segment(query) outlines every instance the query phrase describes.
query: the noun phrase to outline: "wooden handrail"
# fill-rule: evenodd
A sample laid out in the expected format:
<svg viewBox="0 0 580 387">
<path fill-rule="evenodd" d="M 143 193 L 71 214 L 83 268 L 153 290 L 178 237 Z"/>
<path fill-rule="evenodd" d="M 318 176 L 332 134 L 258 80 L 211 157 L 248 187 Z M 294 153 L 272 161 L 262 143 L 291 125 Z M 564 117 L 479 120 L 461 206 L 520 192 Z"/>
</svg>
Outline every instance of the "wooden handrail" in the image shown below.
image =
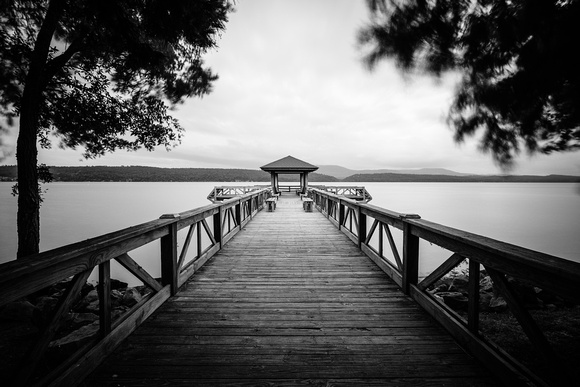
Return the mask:
<svg viewBox="0 0 580 387">
<path fill-rule="evenodd" d="M 172 222 L 164 219 L 150 222 L 73 244 L 6 263 L 0 265 L 0 306 L 26 296 L 32 293 L 94 267 L 117 256 L 160 238 L 167 234 L 167 225 Z"/>
<path fill-rule="evenodd" d="M 344 197 L 351 199 L 355 199 L 357 201 L 368 202 L 372 200 L 372 195 L 368 192 L 364 186 L 334 186 L 316 185 L 312 185 L 311 187 L 325 192 Z"/>
<path fill-rule="evenodd" d="M 421 219 L 418 215 L 399 213 L 368 204 L 358 202 L 315 188 L 310 188 L 308 193 L 320 211 L 325 215 L 408 294 L 438 321 L 470 352 L 498 374 L 506 383 L 522 385 L 536 384 L 543 385 L 543 381 L 485 337 L 479 329 L 479 272 L 482 265 L 494 282 L 501 288 L 510 309 L 531 341 L 553 370 L 552 383 L 569 383 L 572 379 L 570 370 L 565 369 L 541 332 L 507 281 L 506 275 L 555 293 L 567 299 L 580 300 L 580 263 L 571 261 Z M 428 291 L 428 287 L 448 273 L 465 260 L 469 261 L 469 303 L 466 321 L 444 304 L 436 300 Z M 421 239 L 449 250 L 453 254 L 426 278 L 419 279 L 419 243 Z M 402 260 L 393 240 L 389 226 L 403 231 L 403 245 Z M 373 247 L 369 241 L 378 230 L 378 248 Z M 386 259 L 385 251 L 393 251 L 394 263 Z M 387 237 L 383 238 L 383 229 Z"/>
<path fill-rule="evenodd" d="M 355 210 L 360 207 L 362 214 L 373 218 L 402 230 L 405 223 L 409 224 L 411 233 L 426 241 L 436 244 L 449 250 L 464 254 L 481 263 L 512 276 L 533 281 L 543 281 L 542 277 L 557 278 L 567 284 L 567 286 L 545 282 L 547 287 L 553 286 L 554 290 L 567 297 L 573 295 L 575 299 L 580 299 L 580 264 L 575 262 L 483 236 L 421 219 L 417 219 L 412 215 L 395 212 L 372 205 L 358 202 L 316 189 L 311 189 L 312 192 L 316 192 L 321 196 L 325 196 L 348 208 Z"/>
<path fill-rule="evenodd" d="M 219 251 L 264 205 L 265 199 L 271 196 L 271 188 L 263 188 L 217 203 L 176 214 L 164 214 L 159 219 L 0 265 L 0 307 L 28 296 L 47 287 L 74 277 L 68 284 L 68 288 L 55 308 L 51 318 L 18 366 L 13 366 L 14 374 L 9 381 L 9 385 L 70 385 L 84 377 L 109 353 L 143 321 L 168 298 L 177 292 L 178 288 L 209 259 Z M 62 364 L 47 375 L 36 375 L 37 366 L 41 361 L 63 320 L 86 280 L 95 267 L 99 267 L 99 334 L 87 345 L 69 356 Z M 116 321 L 111 321 L 112 311 L 110 299 L 110 262 L 113 258 L 150 288 L 150 294 Z M 160 239 L 161 285 L 128 255 L 133 250 Z M 184 245 L 180 252 L 177 245 L 177 232 L 189 227 Z M 197 244 L 195 254 L 187 252 L 191 243 Z M 208 225 L 208 218 L 213 224 L 213 228 Z M 185 257 L 194 254 L 190 260 Z M 204 244 L 204 235 L 208 242 Z"/>
<path fill-rule="evenodd" d="M 468 257 L 489 268 L 494 269 L 508 275 L 536 283 L 542 288 L 547 289 L 567 298 L 573 298 L 580 301 L 580 263 L 574 262 L 483 236 L 441 225 L 421 219 L 417 220 L 411 219 L 407 221 L 411 226 L 411 233 L 423 239 Z"/>
</svg>

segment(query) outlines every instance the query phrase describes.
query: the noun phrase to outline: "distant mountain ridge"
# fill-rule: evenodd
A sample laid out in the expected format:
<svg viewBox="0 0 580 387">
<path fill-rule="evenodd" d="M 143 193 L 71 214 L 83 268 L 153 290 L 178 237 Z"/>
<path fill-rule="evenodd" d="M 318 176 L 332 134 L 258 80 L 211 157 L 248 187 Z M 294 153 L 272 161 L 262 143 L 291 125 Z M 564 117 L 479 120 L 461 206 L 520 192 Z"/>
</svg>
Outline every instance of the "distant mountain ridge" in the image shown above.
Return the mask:
<svg viewBox="0 0 580 387">
<path fill-rule="evenodd" d="M 354 170 L 336 165 L 321 165 L 317 171 L 319 173 L 326 175 L 333 176 L 339 179 L 343 179 L 353 175 L 372 174 L 393 174 L 416 175 L 434 175 L 457 176 L 470 176 L 474 174 L 461 173 L 442 168 L 431 168 L 409 169 L 380 169 L 372 170 L 368 169 L 364 170 Z"/>
<path fill-rule="evenodd" d="M 270 183 L 270 174 L 261 170 L 243 169 L 195 168 L 165 168 L 141 166 L 86 166 L 54 167 L 49 167 L 55 181 L 70 182 L 251 182 Z M 464 174 L 444 169 L 430 168 L 411 170 L 399 170 L 395 172 L 383 172 L 379 173 L 375 170 L 354 171 L 338 166 L 322 166 L 319 170 L 309 175 L 309 181 L 319 183 L 348 182 L 358 183 L 373 182 L 580 182 L 580 176 L 556 175 L 543 176 L 527 175 L 486 175 Z M 16 181 L 17 173 L 16 165 L 0 166 L 0 181 Z M 283 175 L 279 175 L 281 182 L 298 182 L 298 175 Z"/>
<path fill-rule="evenodd" d="M 554 175 L 543 176 L 531 175 L 465 175 L 461 176 L 457 175 L 417 174 L 381 173 L 373 174 L 357 174 L 349 176 L 341 180 L 344 182 L 363 183 L 380 182 L 423 182 L 427 183 L 431 182 L 464 183 L 483 183 L 488 182 L 509 183 L 569 183 L 580 182 L 580 176 Z"/>
<path fill-rule="evenodd" d="M 270 183 L 270 174 L 261 170 L 241 169 L 195 168 L 164 168 L 144 166 L 50 166 L 49 169 L 55 181 L 70 182 L 259 182 Z M 17 175 L 17 166 L 11 166 L 0 166 L 0 181 L 16 181 Z M 312 173 L 308 176 L 311 181 L 324 182 L 338 182 L 337 178 L 316 173 Z M 298 175 L 280 175 L 279 182 L 294 182 L 299 180 Z"/>
</svg>

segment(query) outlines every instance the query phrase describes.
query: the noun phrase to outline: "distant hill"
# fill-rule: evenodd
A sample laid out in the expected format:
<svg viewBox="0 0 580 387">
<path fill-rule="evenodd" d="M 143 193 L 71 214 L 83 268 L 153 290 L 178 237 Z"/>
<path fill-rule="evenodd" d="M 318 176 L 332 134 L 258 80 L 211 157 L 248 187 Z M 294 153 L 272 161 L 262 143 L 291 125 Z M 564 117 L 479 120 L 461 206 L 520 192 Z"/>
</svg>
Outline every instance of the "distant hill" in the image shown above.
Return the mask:
<svg viewBox="0 0 580 387">
<path fill-rule="evenodd" d="M 580 176 L 554 175 L 543 176 L 527 175 L 466 175 L 462 176 L 452 175 L 407 174 L 387 173 L 378 173 L 376 174 L 356 174 L 343 179 L 344 182 L 436 182 L 517 182 L 521 183 L 528 182 L 549 182 L 553 183 L 568 182 L 580 182 Z"/>
<path fill-rule="evenodd" d="M 227 182 L 270 182 L 270 174 L 261 170 L 204 168 L 163 168 L 140 166 L 123 166 L 119 167 L 103 166 L 75 166 L 73 167 L 49 167 L 55 181 L 72 182 L 91 182 L 107 181 L 120 182 Z M 15 181 L 17 176 L 16 166 L 0 166 L 0 181 Z M 316 173 L 309 174 L 310 181 L 325 182 L 337 182 L 337 178 Z M 299 175 L 279 175 L 279 182 L 293 182 L 299 180 Z"/>
<path fill-rule="evenodd" d="M 318 172 L 322 174 L 333 176 L 340 179 L 343 179 L 353 175 L 366 174 L 394 174 L 417 175 L 435 175 L 458 176 L 470 176 L 470 174 L 461 173 L 446 169 L 440 168 L 403 169 L 399 170 L 384 169 L 372 170 L 353 170 L 335 165 L 323 165 L 319 167 Z"/>
<path fill-rule="evenodd" d="M 124 166 L 120 167 L 100 166 L 77 166 L 73 167 L 49 167 L 55 181 L 72 182 L 103 182 L 107 181 L 118 182 L 211 182 L 270 182 L 270 174 L 261 170 L 239 169 L 195 168 L 163 168 L 139 166 Z M 504 176 L 498 175 L 476 175 L 460 174 L 452 171 L 437 169 L 427 169 L 415 170 L 411 173 L 356 173 L 340 178 L 328 174 L 333 173 L 343 175 L 349 169 L 335 166 L 328 168 L 322 167 L 317 171 L 326 173 L 311 173 L 308 181 L 325 183 L 340 182 L 354 182 L 358 183 L 371 182 L 580 182 L 580 176 L 553 175 L 545 176 L 515 175 Z M 16 166 L 0 166 L 0 181 L 15 181 L 17 176 Z M 279 175 L 279 182 L 295 182 L 300 181 L 298 175 Z M 437 171 L 448 172 L 438 174 Z"/>
</svg>

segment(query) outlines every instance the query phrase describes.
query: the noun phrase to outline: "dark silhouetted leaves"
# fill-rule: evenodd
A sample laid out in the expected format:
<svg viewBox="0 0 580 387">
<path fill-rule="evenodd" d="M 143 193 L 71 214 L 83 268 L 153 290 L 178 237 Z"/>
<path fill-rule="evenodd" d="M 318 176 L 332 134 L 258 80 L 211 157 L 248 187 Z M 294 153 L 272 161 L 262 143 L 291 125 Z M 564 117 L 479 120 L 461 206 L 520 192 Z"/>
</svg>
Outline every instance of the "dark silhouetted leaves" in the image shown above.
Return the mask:
<svg viewBox="0 0 580 387">
<path fill-rule="evenodd" d="M 210 92 L 212 83 L 218 77 L 203 64 L 202 55 L 216 46 L 217 37 L 224 29 L 231 6 L 227 0 L 0 0 L 0 117 L 0 135 L 6 132 L 2 124 L 11 126 L 19 116 L 19 136 L 17 144 L 18 180 L 18 257 L 38 253 L 39 237 L 39 207 L 41 200 L 37 181 L 45 177 L 37 167 L 37 142 L 42 147 L 50 147 L 53 136 L 57 137 L 61 147 L 83 147 L 85 158 L 97 157 L 119 149 L 134 150 L 141 148 L 151 150 L 160 145 L 168 148 L 180 142 L 182 128 L 168 112 L 171 107 L 189 97 L 202 96 Z"/>
<path fill-rule="evenodd" d="M 368 0 L 372 16 L 371 23 L 359 32 L 359 42 L 369 50 L 364 61 L 371 69 L 385 58 L 392 58 L 403 71 L 423 71 L 438 76 L 449 70 L 457 70 L 464 74 L 447 120 L 455 130 L 455 139 L 459 141 L 482 130 L 481 149 L 490 152 L 500 165 L 508 167 L 522 147 L 531 152 L 547 152 L 577 150 L 580 146 L 580 58 L 576 52 L 576 44 L 580 36 L 580 1 L 490 1 L 440 0 L 434 1 Z"/>
</svg>

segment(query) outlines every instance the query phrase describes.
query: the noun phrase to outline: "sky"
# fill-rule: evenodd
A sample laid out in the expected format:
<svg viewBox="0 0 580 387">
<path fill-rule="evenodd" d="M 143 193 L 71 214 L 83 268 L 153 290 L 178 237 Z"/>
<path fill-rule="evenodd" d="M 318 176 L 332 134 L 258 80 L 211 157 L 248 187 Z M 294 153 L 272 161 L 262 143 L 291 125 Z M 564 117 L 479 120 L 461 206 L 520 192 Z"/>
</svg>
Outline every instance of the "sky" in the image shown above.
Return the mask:
<svg viewBox="0 0 580 387">
<path fill-rule="evenodd" d="M 357 46 L 357 32 L 370 20 L 365 0 L 238 0 L 224 32 L 218 41 L 218 49 L 205 55 L 205 63 L 219 75 L 212 93 L 202 98 L 191 99 L 178 106 L 173 113 L 185 130 L 181 145 L 167 152 L 163 147 L 153 152 L 142 151 L 134 152 L 119 151 L 94 160 L 83 160 L 80 150 L 64 150 L 54 144 L 52 150 L 39 150 L 39 163 L 58 166 L 87 165 L 136 165 L 168 167 L 257 169 L 263 165 L 290 155 L 315 165 L 338 165 L 352 169 L 394 169 L 445 168 L 464 173 L 497 174 L 503 173 L 490 156 L 479 151 L 477 139 L 471 139 L 461 144 L 454 143 L 453 133 L 445 121 L 458 78 L 458 74 L 447 74 L 439 80 L 422 75 L 402 75 L 391 62 L 385 61 L 371 73 L 362 63 L 363 50 Z M 555 174 L 580 175 L 580 152 L 530 156 L 523 151 L 510 174 Z M 15 164 L 15 146 L 17 129 L 4 137 L 5 146 L 3 165 Z"/>
</svg>

